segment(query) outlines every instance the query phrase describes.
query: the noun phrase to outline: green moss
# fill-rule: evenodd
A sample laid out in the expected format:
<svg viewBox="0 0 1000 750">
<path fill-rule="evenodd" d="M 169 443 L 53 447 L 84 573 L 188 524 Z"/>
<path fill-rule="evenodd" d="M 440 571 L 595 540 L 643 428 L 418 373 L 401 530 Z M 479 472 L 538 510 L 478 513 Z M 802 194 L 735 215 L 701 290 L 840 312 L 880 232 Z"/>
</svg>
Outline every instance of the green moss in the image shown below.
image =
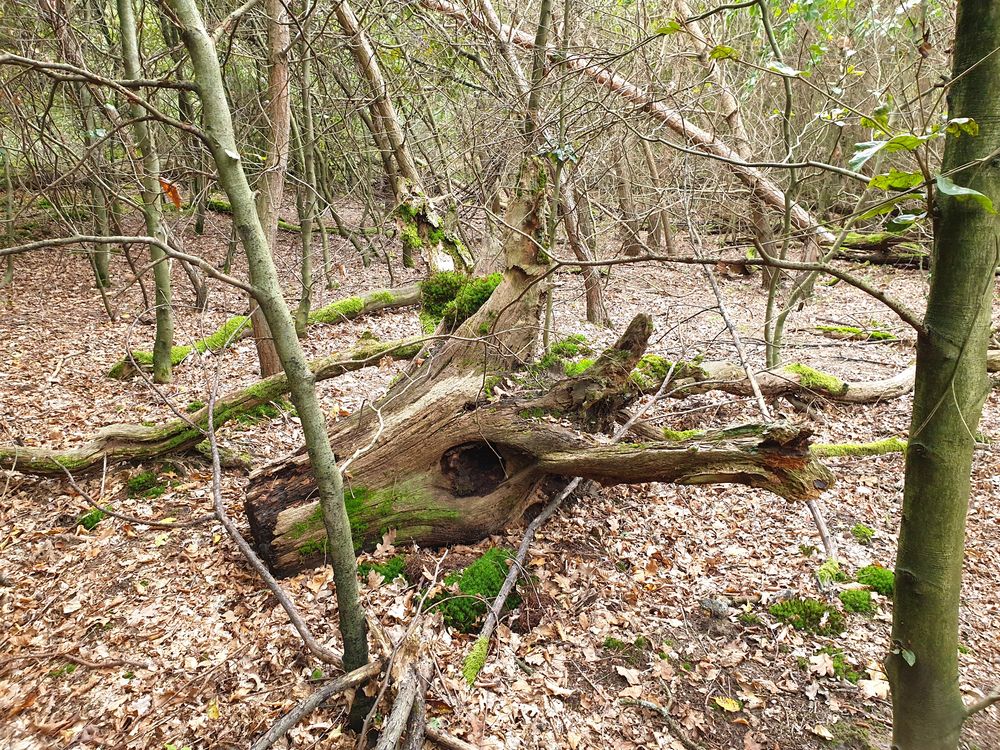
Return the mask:
<svg viewBox="0 0 1000 750">
<path fill-rule="evenodd" d="M 489 399 L 493 398 L 495 387 L 503 380 L 502 376 L 489 376 L 484 379 L 483 390 L 485 396 Z"/>
<path fill-rule="evenodd" d="M 404 556 L 398 555 L 393 557 L 384 563 L 362 563 L 358 565 L 358 569 L 359 575 L 363 578 L 367 578 L 369 572 L 374 571 L 382 575 L 384 581 L 389 582 L 393 581 L 397 578 L 402 577 L 405 579 L 404 570 L 406 562 Z"/>
<path fill-rule="evenodd" d="M 488 653 L 489 645 L 489 639 L 485 637 L 480 637 L 476 641 L 472 649 L 466 658 L 463 664 L 462 671 L 463 676 L 470 687 L 472 686 L 485 664 Z"/>
<path fill-rule="evenodd" d="M 585 373 L 595 362 L 594 359 L 585 358 L 575 362 L 568 362 L 564 364 L 564 373 L 569 377 L 578 377 Z"/>
<path fill-rule="evenodd" d="M 88 531 L 92 530 L 103 520 L 107 517 L 107 514 L 99 508 L 93 508 L 88 512 L 80 516 L 77 521 L 77 524 L 84 527 Z"/>
<path fill-rule="evenodd" d="M 533 408 L 520 410 L 519 415 L 522 419 L 540 419 L 545 416 L 546 412 L 545 410 L 539 407 L 535 407 Z"/>
<path fill-rule="evenodd" d="M 646 354 L 639 361 L 630 375 L 630 380 L 643 391 L 657 390 L 675 364 L 657 355 Z"/>
<path fill-rule="evenodd" d="M 875 610 L 870 591 L 862 589 L 848 589 L 841 592 L 838 596 L 846 611 L 851 612 L 865 614 L 872 614 Z"/>
<path fill-rule="evenodd" d="M 864 524 L 859 523 L 851 527 L 850 534 L 862 545 L 869 545 L 875 533 L 873 529 Z"/>
<path fill-rule="evenodd" d="M 385 290 L 383 290 L 366 295 L 367 304 L 391 304 L 396 301 L 396 299 L 393 294 Z"/>
<path fill-rule="evenodd" d="M 77 665 L 70 663 L 51 670 L 47 674 L 47 676 L 56 679 L 71 675 L 77 670 Z"/>
<path fill-rule="evenodd" d="M 849 581 L 849 577 L 841 568 L 839 562 L 833 559 L 827 559 L 816 571 L 817 578 L 823 586 L 828 586 L 834 583 L 844 583 Z"/>
<path fill-rule="evenodd" d="M 610 636 L 608 636 L 604 641 L 602 645 L 604 649 L 611 651 L 623 651 L 629 648 L 630 644 L 620 639 Z"/>
<path fill-rule="evenodd" d="M 487 301 L 502 280 L 501 274 L 495 273 L 488 276 L 468 280 L 461 288 L 453 300 L 446 304 L 442 312 L 442 318 L 450 330 L 454 330 L 459 325 L 477 312 Z"/>
<path fill-rule="evenodd" d="M 510 550 L 495 548 L 486 552 L 483 556 L 463 570 L 448 575 L 444 580 L 445 585 L 458 589 L 458 594 L 444 592 L 433 601 L 440 608 L 446 624 L 463 632 L 472 632 L 480 623 L 493 600 L 498 594 L 508 571 L 508 561 L 512 556 Z M 513 592 L 508 598 L 506 606 L 511 607 L 517 606 L 521 599 Z"/>
<path fill-rule="evenodd" d="M 132 496 L 136 496 L 145 494 L 158 486 L 158 478 L 155 472 L 146 470 L 139 473 L 129 479 L 127 482 L 128 495 Z"/>
<path fill-rule="evenodd" d="M 747 611 L 743 611 L 738 616 L 738 620 L 745 625 L 751 626 L 760 624 L 760 617 L 755 613 Z"/>
<path fill-rule="evenodd" d="M 420 283 L 421 303 L 422 310 L 429 315 L 439 319 L 443 314 L 445 306 L 454 300 L 460 290 L 467 280 L 465 275 L 452 271 L 446 271 L 431 275 Z"/>
<path fill-rule="evenodd" d="M 796 629 L 821 635 L 835 635 L 841 633 L 845 627 L 845 622 L 843 614 L 815 599 L 807 598 L 793 598 L 774 604 L 768 609 L 772 616 Z"/>
<path fill-rule="evenodd" d="M 207 351 L 216 352 L 223 350 L 240 337 L 241 332 L 250 326 L 250 318 L 246 316 L 234 316 L 226 321 L 214 332 L 208 336 L 195 342 L 194 347 L 198 352 L 203 353 Z"/>
<path fill-rule="evenodd" d="M 423 244 L 416 226 L 408 223 L 403 225 L 401 232 L 401 242 L 403 247 L 407 250 L 414 252 L 419 251 Z"/>
<path fill-rule="evenodd" d="M 680 431 L 667 428 L 663 428 L 662 433 L 665 440 L 673 442 L 681 442 L 699 437 L 705 434 L 705 430 L 693 429 Z"/>
<path fill-rule="evenodd" d="M 877 565 L 870 565 L 859 570 L 856 575 L 856 580 L 860 583 L 867 586 L 876 591 L 880 594 L 887 597 L 892 597 L 894 590 L 894 571 Z"/>
<path fill-rule="evenodd" d="M 896 336 L 890 332 L 879 328 L 865 329 L 857 327 L 847 326 L 825 325 L 819 325 L 815 328 L 821 332 L 830 333 L 853 340 L 869 340 L 894 342 L 899 340 Z"/>
<path fill-rule="evenodd" d="M 591 354 L 595 351 L 586 342 L 586 338 L 581 334 L 572 334 L 551 345 L 548 352 L 559 357 L 570 359 L 585 355 Z"/>
<path fill-rule="evenodd" d="M 881 440 L 868 443 L 822 444 L 815 444 L 809 449 L 814 455 L 824 457 L 851 456 L 877 456 L 900 452 L 905 453 L 907 442 L 899 437 L 891 437 Z"/>
<path fill-rule="evenodd" d="M 848 662 L 842 649 L 830 646 L 819 649 L 818 653 L 830 655 L 833 666 L 834 676 L 840 679 L 846 680 L 855 684 L 861 679 L 862 673 L 853 669 L 852 665 Z"/>
<path fill-rule="evenodd" d="M 365 305 L 363 298 L 354 296 L 334 302 L 313 312 L 309 316 L 309 323 L 337 323 L 347 319 L 352 319 L 358 316 L 363 312 Z"/>
<path fill-rule="evenodd" d="M 246 425 L 252 425 L 280 417 L 284 410 L 289 410 L 291 405 L 286 402 L 283 401 L 279 402 L 266 402 L 241 412 L 235 416 L 235 420 L 241 424 Z"/>
<path fill-rule="evenodd" d="M 840 395 L 846 392 L 848 386 L 843 381 L 836 377 L 814 369 L 799 363 L 793 363 L 784 368 L 785 372 L 797 375 L 802 386 L 811 390 L 832 395 Z"/>
<path fill-rule="evenodd" d="M 194 400 L 185 407 L 185 411 L 189 413 L 194 413 L 200 410 L 205 407 L 205 403 L 199 400 Z"/>
</svg>

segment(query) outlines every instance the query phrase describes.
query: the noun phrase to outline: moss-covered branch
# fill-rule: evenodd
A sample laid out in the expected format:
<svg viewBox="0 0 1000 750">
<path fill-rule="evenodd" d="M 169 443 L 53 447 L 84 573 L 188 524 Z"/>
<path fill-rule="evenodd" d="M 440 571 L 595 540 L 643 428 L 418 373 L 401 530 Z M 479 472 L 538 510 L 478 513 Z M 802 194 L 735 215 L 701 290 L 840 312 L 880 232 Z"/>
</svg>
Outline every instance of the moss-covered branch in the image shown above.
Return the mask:
<svg viewBox="0 0 1000 750">
<path fill-rule="evenodd" d="M 813 455 L 820 457 L 865 456 L 877 456 L 905 452 L 907 445 L 907 440 L 897 437 L 891 437 L 886 439 L 865 443 L 819 444 L 812 445 L 810 450 Z"/>
<path fill-rule="evenodd" d="M 338 300 L 312 312 L 309 317 L 309 323 L 335 324 L 354 319 L 383 309 L 412 306 L 420 302 L 420 290 L 418 284 L 410 284 L 397 288 L 375 290 L 367 293 Z M 235 316 L 228 319 L 214 332 L 190 345 L 174 347 L 172 351 L 173 366 L 177 366 L 193 353 L 219 352 L 253 333 L 247 316 Z M 131 358 L 125 357 L 114 365 L 108 373 L 108 377 L 121 380 L 136 376 L 136 365 L 147 371 L 152 365 L 152 356 L 149 352 L 137 350 L 132 352 Z"/>
<path fill-rule="evenodd" d="M 103 462 L 140 461 L 192 449 L 204 439 L 208 426 L 208 407 L 201 407 L 186 419 L 177 419 L 158 426 L 118 424 L 101 428 L 93 439 L 80 447 L 63 450 L 12 445 L 0 446 L 0 469 L 16 470 L 25 474 L 60 475 L 65 471 L 82 472 L 102 466 Z M 422 340 L 417 337 L 395 341 L 365 343 L 346 353 L 337 353 L 309 363 L 317 381 L 329 379 L 351 371 L 378 364 L 386 355 L 405 360 L 416 355 Z M 214 417 L 215 428 L 262 405 L 278 400 L 288 392 L 288 384 L 284 374 L 278 374 L 217 400 Z"/>
</svg>

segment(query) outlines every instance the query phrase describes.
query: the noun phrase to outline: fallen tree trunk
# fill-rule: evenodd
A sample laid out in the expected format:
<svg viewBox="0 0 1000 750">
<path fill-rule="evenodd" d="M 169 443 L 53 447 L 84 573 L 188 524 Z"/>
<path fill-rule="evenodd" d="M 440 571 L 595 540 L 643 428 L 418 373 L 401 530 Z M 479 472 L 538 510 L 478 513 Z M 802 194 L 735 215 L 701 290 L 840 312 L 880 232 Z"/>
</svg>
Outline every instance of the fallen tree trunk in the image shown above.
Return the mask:
<svg viewBox="0 0 1000 750">
<path fill-rule="evenodd" d="M 396 288 L 375 290 L 335 301 L 310 313 L 308 320 L 309 325 L 318 323 L 335 324 L 355 319 L 381 310 L 412 306 L 420 304 L 420 286 L 416 283 Z M 238 341 L 252 335 L 252 329 L 247 316 L 235 316 L 230 318 L 211 334 L 187 346 L 174 346 L 172 353 L 172 362 L 175 367 L 195 352 L 201 353 L 222 351 Z M 137 366 L 144 371 L 152 368 L 152 353 L 137 350 L 117 362 L 108 373 L 108 377 L 121 380 L 130 379 L 138 374 Z"/>
<path fill-rule="evenodd" d="M 67 471 L 75 473 L 101 468 L 105 462 L 140 461 L 183 452 L 196 446 L 205 439 L 208 427 L 208 408 L 202 407 L 187 418 L 174 420 L 159 426 L 124 424 L 110 425 L 99 430 L 95 438 L 82 446 L 64 450 L 41 447 L 10 445 L 0 447 L 0 468 L 38 475 L 62 475 Z M 337 353 L 311 362 L 310 367 L 319 381 L 377 364 L 387 355 L 401 360 L 415 356 L 421 345 L 421 337 L 397 341 L 373 343 L 361 346 L 346 354 Z M 259 406 L 278 400 L 289 391 L 285 374 L 278 374 L 216 401 L 214 423 L 216 429 L 226 422 Z"/>
<path fill-rule="evenodd" d="M 560 380 L 539 397 L 488 403 L 483 397 L 483 374 L 470 367 L 469 351 L 456 346 L 463 366 L 427 380 L 418 397 L 404 400 L 405 389 L 390 394 L 382 410 L 370 409 L 334 429 L 331 439 L 339 459 L 354 457 L 345 475 L 345 498 L 357 547 L 372 546 L 393 528 L 398 542 L 431 546 L 477 541 L 505 528 L 536 502 L 547 477 L 579 476 L 608 484 L 659 481 L 683 484 L 738 483 L 769 490 L 789 500 L 813 499 L 833 483 L 833 477 L 808 451 L 808 429 L 780 424 L 747 428 L 745 436 L 711 444 L 680 446 L 666 439 L 638 444 L 611 444 L 607 438 L 584 432 L 579 426 L 604 427 L 637 394 L 628 390 L 631 370 L 642 355 L 653 326 L 648 316 L 638 316 L 615 346 L 607 351 L 582 376 Z M 245 507 L 258 551 L 277 575 L 288 575 L 321 562 L 325 554 L 325 534 L 306 454 L 301 452 L 252 474 Z"/>
</svg>

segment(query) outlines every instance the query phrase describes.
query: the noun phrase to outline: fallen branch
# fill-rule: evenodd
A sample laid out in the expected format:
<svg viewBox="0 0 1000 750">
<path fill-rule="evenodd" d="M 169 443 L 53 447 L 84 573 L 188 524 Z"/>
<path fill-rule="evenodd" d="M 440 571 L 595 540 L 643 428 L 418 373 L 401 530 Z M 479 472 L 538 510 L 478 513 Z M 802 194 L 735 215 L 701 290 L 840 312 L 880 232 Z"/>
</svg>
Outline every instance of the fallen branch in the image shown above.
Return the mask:
<svg viewBox="0 0 1000 750">
<path fill-rule="evenodd" d="M 203 440 L 208 430 L 208 410 L 204 408 L 187 417 L 171 421 L 161 426 L 118 424 L 102 428 L 92 440 L 79 447 L 62 450 L 40 447 L 14 445 L 0 446 L 0 469 L 16 470 L 24 474 L 57 475 L 70 471 L 77 473 L 88 471 L 105 462 L 142 461 L 191 449 Z M 403 359 L 414 357 L 425 338 L 413 337 L 396 341 L 365 344 L 345 354 L 337 353 L 309 363 L 317 382 L 377 364 L 387 356 Z M 279 399 L 289 390 L 287 380 L 282 372 L 220 399 L 215 421 L 216 427 L 251 409 Z"/>
</svg>

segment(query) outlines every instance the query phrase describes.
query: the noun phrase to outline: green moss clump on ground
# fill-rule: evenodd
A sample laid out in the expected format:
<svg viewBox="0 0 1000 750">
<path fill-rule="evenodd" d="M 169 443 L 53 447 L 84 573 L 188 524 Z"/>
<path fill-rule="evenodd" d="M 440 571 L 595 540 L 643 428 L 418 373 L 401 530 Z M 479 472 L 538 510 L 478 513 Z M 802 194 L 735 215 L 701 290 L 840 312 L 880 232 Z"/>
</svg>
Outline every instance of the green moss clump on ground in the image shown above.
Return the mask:
<svg viewBox="0 0 1000 750">
<path fill-rule="evenodd" d="M 845 625 L 845 619 L 842 613 L 815 599 L 807 598 L 793 598 L 774 604 L 768 609 L 772 616 L 796 629 L 821 635 L 835 635 L 843 632 Z"/>
<path fill-rule="evenodd" d="M 205 403 L 199 400 L 194 400 L 185 407 L 185 411 L 189 413 L 194 413 L 200 410 L 205 407 Z"/>
<path fill-rule="evenodd" d="M 374 571 L 382 575 L 385 582 L 391 582 L 400 577 L 404 577 L 405 559 L 402 555 L 397 555 L 382 563 L 362 563 L 358 565 L 358 569 L 359 575 L 363 578 L 367 578 L 369 572 Z"/>
<path fill-rule="evenodd" d="M 840 395 L 846 392 L 847 384 L 835 376 L 824 373 L 799 363 L 792 363 L 783 369 L 788 373 L 797 375 L 802 386 L 811 390 L 834 395 Z"/>
<path fill-rule="evenodd" d="M 813 444 L 809 450 L 816 456 L 826 457 L 849 456 L 875 456 L 893 453 L 905 453 L 907 441 L 897 437 L 891 437 L 883 440 L 866 443 L 822 444 Z"/>
<path fill-rule="evenodd" d="M 315 311 L 309 315 L 309 323 L 335 323 L 354 318 L 363 312 L 365 305 L 364 299 L 357 297 L 350 297 L 345 299 L 334 302 Z"/>
<path fill-rule="evenodd" d="M 828 586 L 837 583 L 844 583 L 850 581 L 849 577 L 841 568 L 838 561 L 831 559 L 827 559 L 816 571 L 817 578 L 823 586 Z"/>
<path fill-rule="evenodd" d="M 563 369 L 566 376 L 571 377 L 578 377 L 582 375 L 595 363 L 594 359 L 585 358 L 575 362 L 566 362 Z"/>
<path fill-rule="evenodd" d="M 77 523 L 79 526 L 83 526 L 86 530 L 91 531 L 103 520 L 107 517 L 107 514 L 99 508 L 94 508 L 82 515 L 78 518 Z"/>
<path fill-rule="evenodd" d="M 865 614 L 872 614 L 875 610 L 870 591 L 861 589 L 849 589 L 840 592 L 839 597 L 846 611 L 851 612 Z"/>
<path fill-rule="evenodd" d="M 863 545 L 869 545 L 875 533 L 872 528 L 864 524 L 859 523 L 852 526 L 850 532 L 853 538 Z"/>
<path fill-rule="evenodd" d="M 848 662 L 842 649 L 830 646 L 821 649 L 816 653 L 830 654 L 833 664 L 834 676 L 840 679 L 846 680 L 856 685 L 861 678 L 863 673 L 854 670 Z"/>
<path fill-rule="evenodd" d="M 444 580 L 445 585 L 457 588 L 459 593 L 444 592 L 434 600 L 442 613 L 446 624 L 463 632 L 472 632 L 480 623 L 493 600 L 498 594 L 508 572 L 507 561 L 513 556 L 510 551 L 502 548 L 495 548 L 486 552 L 483 556 L 463 570 L 448 575 Z M 513 607 L 520 603 L 520 598 L 513 592 L 507 599 L 506 607 Z"/>
<path fill-rule="evenodd" d="M 894 592 L 894 571 L 877 565 L 870 565 L 859 570 L 856 575 L 856 580 L 860 583 L 869 587 L 885 597 L 892 597 Z"/>
<path fill-rule="evenodd" d="M 146 470 L 139 473 L 129 479 L 127 482 L 128 495 L 132 496 L 145 495 L 159 487 L 158 477 L 155 472 Z"/>
<path fill-rule="evenodd" d="M 609 636 L 604 641 L 602 645 L 604 649 L 611 651 L 623 651 L 629 648 L 631 645 L 617 638 Z"/>
<path fill-rule="evenodd" d="M 573 334 L 553 344 L 549 349 L 549 353 L 564 358 L 569 359 L 584 355 L 592 354 L 594 351 L 586 342 L 586 338 L 581 334 Z"/>
</svg>

